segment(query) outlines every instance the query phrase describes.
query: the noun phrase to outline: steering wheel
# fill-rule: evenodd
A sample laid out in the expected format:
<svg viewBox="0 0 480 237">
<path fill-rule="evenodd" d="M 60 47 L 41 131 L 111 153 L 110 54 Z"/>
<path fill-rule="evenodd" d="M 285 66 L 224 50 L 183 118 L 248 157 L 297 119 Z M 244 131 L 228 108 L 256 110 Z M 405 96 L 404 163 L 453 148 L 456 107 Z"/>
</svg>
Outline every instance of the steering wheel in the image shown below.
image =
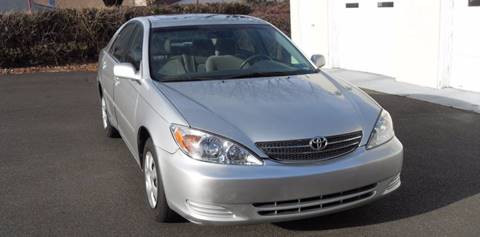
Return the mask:
<svg viewBox="0 0 480 237">
<path fill-rule="evenodd" d="M 252 61 L 256 60 L 265 59 L 272 61 L 272 58 L 266 55 L 262 54 L 255 54 L 257 55 L 253 55 L 244 60 L 240 65 L 240 69 L 242 69 L 248 64 Z"/>
</svg>

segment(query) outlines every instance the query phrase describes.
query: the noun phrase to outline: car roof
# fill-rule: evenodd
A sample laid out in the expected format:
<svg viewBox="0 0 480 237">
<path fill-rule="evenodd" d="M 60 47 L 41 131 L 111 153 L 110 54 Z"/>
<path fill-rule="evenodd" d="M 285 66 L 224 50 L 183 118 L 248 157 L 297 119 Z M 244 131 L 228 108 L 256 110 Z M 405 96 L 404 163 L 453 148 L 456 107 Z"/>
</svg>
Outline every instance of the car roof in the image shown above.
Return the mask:
<svg viewBox="0 0 480 237">
<path fill-rule="evenodd" d="M 179 15 L 159 15 L 155 16 L 139 17 L 150 21 L 152 28 L 172 27 L 179 26 L 211 25 L 228 24 L 268 24 L 268 23 L 260 19 L 254 17 L 243 15 L 234 15 L 212 14 L 183 14 Z"/>
</svg>

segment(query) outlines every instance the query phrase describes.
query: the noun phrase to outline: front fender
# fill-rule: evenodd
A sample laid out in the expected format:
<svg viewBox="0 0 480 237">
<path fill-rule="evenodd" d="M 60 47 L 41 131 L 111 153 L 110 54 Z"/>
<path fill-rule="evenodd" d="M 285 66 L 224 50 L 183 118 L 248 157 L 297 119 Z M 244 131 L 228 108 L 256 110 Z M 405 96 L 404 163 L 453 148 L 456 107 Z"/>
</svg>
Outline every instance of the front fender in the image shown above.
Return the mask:
<svg viewBox="0 0 480 237">
<path fill-rule="evenodd" d="M 139 93 L 139 98 L 136 110 L 136 120 L 137 142 L 138 140 L 139 132 L 142 127 L 146 128 L 148 131 L 155 147 L 163 150 L 169 153 L 174 153 L 178 150 L 178 146 L 172 138 L 170 130 L 170 125 L 173 123 L 188 126 L 186 122 L 178 113 L 166 98 L 157 88 L 153 86 L 151 81 L 144 81 Z M 140 147 L 136 146 L 134 157 L 140 165 L 139 151 Z"/>
</svg>

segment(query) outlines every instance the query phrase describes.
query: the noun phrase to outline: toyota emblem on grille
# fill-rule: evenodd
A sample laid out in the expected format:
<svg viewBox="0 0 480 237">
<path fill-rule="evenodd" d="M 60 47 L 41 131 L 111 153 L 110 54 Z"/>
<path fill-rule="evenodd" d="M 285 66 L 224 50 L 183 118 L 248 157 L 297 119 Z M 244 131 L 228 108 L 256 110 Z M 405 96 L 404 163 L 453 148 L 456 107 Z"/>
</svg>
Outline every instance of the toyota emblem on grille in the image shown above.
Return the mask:
<svg viewBox="0 0 480 237">
<path fill-rule="evenodd" d="M 324 150 L 328 144 L 328 142 L 326 138 L 324 137 L 316 137 L 311 140 L 310 140 L 309 144 L 311 148 L 312 149 L 318 151 Z"/>
</svg>

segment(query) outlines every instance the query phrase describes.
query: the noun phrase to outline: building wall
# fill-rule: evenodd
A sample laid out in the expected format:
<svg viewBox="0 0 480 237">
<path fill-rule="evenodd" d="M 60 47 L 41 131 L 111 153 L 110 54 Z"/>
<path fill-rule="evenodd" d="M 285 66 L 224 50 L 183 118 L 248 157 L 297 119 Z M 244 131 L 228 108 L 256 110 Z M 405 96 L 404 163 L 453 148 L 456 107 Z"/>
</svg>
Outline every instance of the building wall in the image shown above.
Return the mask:
<svg viewBox="0 0 480 237">
<path fill-rule="evenodd" d="M 291 0 L 290 8 L 291 26 L 291 33 L 292 39 L 302 50 L 309 57 L 315 54 L 320 54 L 324 55 L 327 61 L 325 66 L 332 66 L 332 57 L 330 57 L 329 42 L 329 17 L 327 17 L 329 13 L 328 2 L 327 0 L 304 1 L 305 0 Z"/>
<path fill-rule="evenodd" d="M 383 17 L 375 14 L 359 15 L 353 10 L 344 9 L 346 1 L 330 0 L 307 1 L 303 0 L 291 0 L 292 39 L 309 55 L 322 53 L 327 58 L 327 67 L 341 67 L 346 64 L 351 69 L 387 74 L 401 81 L 432 87 L 436 87 L 438 83 L 439 13 L 439 0 L 396 0 L 394 8 L 395 20 L 389 20 L 388 24 L 373 17 Z M 347 61 L 344 56 L 350 53 L 358 55 Z M 359 2 L 363 11 L 368 0 L 350 2 Z M 376 65 L 369 64 L 362 57 L 371 61 L 378 58 Z M 349 24 L 354 26 L 348 30 L 353 32 L 345 32 L 345 27 Z M 376 37 L 372 34 L 383 34 L 384 37 Z M 357 60 L 357 65 L 351 66 L 356 63 L 350 60 Z M 350 15 L 353 19 L 344 19 Z M 383 9 L 371 9 L 377 11 Z"/>
<path fill-rule="evenodd" d="M 0 12 L 5 11 L 26 11 L 30 10 L 29 1 L 30 0 L 0 0 Z M 32 11 L 40 11 L 52 9 L 50 8 L 54 6 L 49 6 L 49 0 L 31 0 L 31 5 Z"/>
<path fill-rule="evenodd" d="M 344 50 L 345 41 L 349 41 L 355 47 L 351 47 L 346 51 L 358 51 L 363 53 L 365 61 L 372 61 L 376 58 L 380 60 L 391 61 L 387 63 L 380 61 L 373 67 L 367 67 L 360 57 L 354 57 L 358 62 L 356 66 L 370 72 L 381 73 L 394 77 L 399 81 L 435 88 L 452 87 L 475 91 L 480 91 L 480 66 L 480 32 L 477 25 L 480 20 L 480 7 L 468 7 L 468 0 L 392 0 L 395 4 L 392 12 L 395 20 L 391 21 L 392 17 L 388 15 L 381 16 L 386 12 L 373 7 L 370 14 L 357 15 L 353 10 L 346 15 L 345 4 L 352 2 L 359 2 L 361 7 L 372 3 L 377 4 L 375 0 L 357 0 L 353 1 L 341 0 L 291 0 L 292 39 L 309 55 L 320 53 L 325 55 L 328 67 L 341 67 L 345 64 L 344 55 L 349 53 Z M 348 16 L 352 16 L 348 23 L 355 26 L 345 31 L 342 24 L 346 22 L 342 17 Z M 356 31 L 355 27 L 362 27 L 360 31 Z M 389 70 L 379 70 L 389 66 Z M 391 28 L 384 28 L 390 24 Z M 348 65 L 352 66 L 351 59 Z M 356 24 L 358 20 L 363 23 Z M 382 13 L 376 16 L 377 12 Z"/>
<path fill-rule="evenodd" d="M 105 7 L 105 6 L 102 0 L 80 0 L 82 1 L 74 0 L 56 0 L 56 7 L 61 8 L 92 8 Z"/>
<path fill-rule="evenodd" d="M 49 1 L 47 0 L 33 0 L 32 2 L 43 5 L 47 5 L 45 6 L 49 5 Z"/>
<path fill-rule="evenodd" d="M 58 0 L 32 0 L 33 3 L 34 1 L 34 3 L 46 6 L 55 6 Z"/>
<path fill-rule="evenodd" d="M 450 50 L 447 51 L 446 64 L 443 65 L 444 79 L 443 83 L 458 88 L 468 90 L 472 90 L 480 92 L 480 31 L 478 27 L 480 20 L 480 0 L 469 0 L 471 6 L 467 5 L 465 1 L 461 0 L 444 0 L 447 9 L 451 12 L 449 21 L 451 26 L 446 28 L 444 32 L 448 44 L 445 48 Z"/>
<path fill-rule="evenodd" d="M 0 12 L 13 11 L 23 11 L 28 10 L 28 1 L 26 0 L 0 0 Z"/>
<path fill-rule="evenodd" d="M 146 6 L 147 4 L 147 0 L 134 0 L 134 3 L 132 3 L 136 6 Z"/>
<path fill-rule="evenodd" d="M 397 78 L 397 80 L 424 86 L 438 88 L 439 84 L 439 62 L 440 56 L 439 52 L 440 44 L 440 1 L 436 0 L 403 0 L 398 3 L 399 16 L 397 19 L 397 47 L 395 47 L 395 67 L 396 75 L 391 75 Z"/>
</svg>

